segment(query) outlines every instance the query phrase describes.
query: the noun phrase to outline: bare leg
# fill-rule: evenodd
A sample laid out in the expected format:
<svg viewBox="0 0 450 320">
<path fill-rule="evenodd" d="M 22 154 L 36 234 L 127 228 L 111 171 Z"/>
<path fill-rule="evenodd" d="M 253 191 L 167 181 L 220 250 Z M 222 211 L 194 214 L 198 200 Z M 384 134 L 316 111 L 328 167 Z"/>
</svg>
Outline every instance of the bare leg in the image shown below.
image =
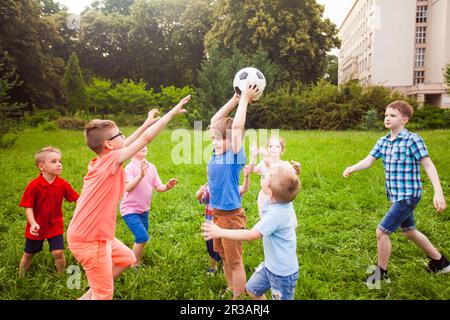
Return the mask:
<svg viewBox="0 0 450 320">
<path fill-rule="evenodd" d="M 84 295 L 77 299 L 78 300 L 92 300 L 92 290 L 90 289 L 88 289 L 86 293 Z"/>
<path fill-rule="evenodd" d="M 34 254 L 32 254 L 24 253 L 21 259 L 19 269 L 19 277 L 22 278 L 24 277 L 26 273 L 29 269 L 31 265 Z"/>
<path fill-rule="evenodd" d="M 240 296 L 244 293 L 245 293 L 246 275 L 243 263 L 242 264 L 242 260 L 239 264 L 236 264 L 231 267 L 232 273 L 233 294 L 233 298 L 234 300 L 239 299 Z"/>
<path fill-rule="evenodd" d="M 52 254 L 55 260 L 55 265 L 58 273 L 63 273 L 66 267 L 66 262 L 64 254 L 64 250 L 54 250 L 53 249 Z"/>
<path fill-rule="evenodd" d="M 133 247 L 133 251 L 136 257 L 136 261 L 134 265 L 132 266 L 139 266 L 141 261 L 142 256 L 143 256 L 146 243 L 146 242 L 144 243 L 134 243 Z"/>
<path fill-rule="evenodd" d="M 233 275 L 231 267 L 228 264 L 224 259 L 223 262 L 223 267 L 225 278 L 227 283 L 227 287 L 231 290 L 233 290 Z"/>
<path fill-rule="evenodd" d="M 381 231 L 377 229 L 376 233 L 377 237 L 378 253 L 378 266 L 385 270 L 387 270 L 388 265 L 390 256 L 391 254 L 391 244 L 389 236 Z"/>
<path fill-rule="evenodd" d="M 419 247 L 431 258 L 435 260 L 440 260 L 442 256 L 432 244 L 428 238 L 423 234 L 420 232 L 416 230 L 410 230 L 403 233 L 408 239 L 412 241 Z"/>
</svg>

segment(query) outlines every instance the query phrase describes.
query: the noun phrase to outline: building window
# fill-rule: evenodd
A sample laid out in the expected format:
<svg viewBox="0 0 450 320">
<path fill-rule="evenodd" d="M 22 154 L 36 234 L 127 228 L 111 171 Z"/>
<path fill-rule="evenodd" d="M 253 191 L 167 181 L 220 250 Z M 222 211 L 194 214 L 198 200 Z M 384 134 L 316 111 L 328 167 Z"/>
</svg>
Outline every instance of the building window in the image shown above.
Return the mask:
<svg viewBox="0 0 450 320">
<path fill-rule="evenodd" d="M 421 44 L 426 43 L 426 27 L 417 27 L 416 30 L 416 44 Z"/>
<path fill-rule="evenodd" d="M 416 85 L 424 83 L 425 77 L 425 71 L 415 71 L 414 74 L 414 84 Z"/>
<path fill-rule="evenodd" d="M 417 9 L 416 18 L 416 22 L 419 23 L 426 23 L 427 21 L 427 6 L 418 6 Z"/>
<path fill-rule="evenodd" d="M 424 67 L 425 65 L 425 48 L 416 48 L 415 51 L 415 67 Z"/>
</svg>

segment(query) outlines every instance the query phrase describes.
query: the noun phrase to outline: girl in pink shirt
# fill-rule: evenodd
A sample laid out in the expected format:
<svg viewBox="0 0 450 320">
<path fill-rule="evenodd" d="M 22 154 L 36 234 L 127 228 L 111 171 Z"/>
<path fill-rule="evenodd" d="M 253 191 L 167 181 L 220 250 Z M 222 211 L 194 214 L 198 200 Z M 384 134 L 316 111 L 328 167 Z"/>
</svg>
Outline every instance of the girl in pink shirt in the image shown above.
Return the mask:
<svg viewBox="0 0 450 320">
<path fill-rule="evenodd" d="M 165 192 L 173 188 L 177 182 L 175 178 L 170 179 L 166 184 L 162 184 L 161 180 L 158 174 L 156 167 L 145 159 L 147 152 L 147 147 L 145 147 L 133 156 L 133 157 L 125 169 L 126 175 L 126 181 L 125 194 L 121 202 L 120 211 L 123 218 L 135 238 L 135 242 L 133 246 L 133 252 L 135 253 L 136 259 L 134 266 L 139 266 L 144 250 L 146 244 L 149 239 L 148 232 L 148 215 L 151 203 L 153 188 L 160 192 Z"/>
</svg>

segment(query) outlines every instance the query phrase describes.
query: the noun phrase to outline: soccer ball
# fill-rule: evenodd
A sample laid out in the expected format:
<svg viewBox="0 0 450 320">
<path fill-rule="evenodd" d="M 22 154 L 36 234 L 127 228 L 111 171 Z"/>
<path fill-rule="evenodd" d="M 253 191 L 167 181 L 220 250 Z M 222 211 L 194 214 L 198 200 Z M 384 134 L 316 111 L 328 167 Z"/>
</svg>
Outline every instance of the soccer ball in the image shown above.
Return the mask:
<svg viewBox="0 0 450 320">
<path fill-rule="evenodd" d="M 242 69 L 237 72 L 234 78 L 233 85 L 235 93 L 239 95 L 247 88 L 251 85 L 257 85 L 259 91 L 253 100 L 257 100 L 261 97 L 266 85 L 266 81 L 264 76 L 262 72 L 255 68 L 251 67 L 247 67 Z"/>
</svg>

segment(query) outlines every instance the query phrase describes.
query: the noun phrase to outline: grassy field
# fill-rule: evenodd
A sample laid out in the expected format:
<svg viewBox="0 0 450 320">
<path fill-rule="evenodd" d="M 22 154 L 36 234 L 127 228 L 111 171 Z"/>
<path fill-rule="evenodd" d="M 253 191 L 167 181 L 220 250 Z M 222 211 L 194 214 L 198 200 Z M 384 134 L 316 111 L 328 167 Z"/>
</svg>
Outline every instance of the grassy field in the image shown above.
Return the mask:
<svg viewBox="0 0 450 320">
<path fill-rule="evenodd" d="M 392 236 L 392 256 L 389 270 L 392 283 L 379 290 L 368 290 L 364 282 L 367 267 L 376 263 L 376 249 L 375 228 L 389 206 L 385 193 L 381 160 L 370 170 L 356 174 L 346 181 L 342 176 L 343 169 L 367 155 L 382 132 L 294 132 L 280 132 L 287 141 L 286 160 L 296 159 L 302 163 L 302 189 L 294 204 L 300 225 L 297 230 L 300 273 L 295 299 L 450 299 L 450 277 L 446 275 L 430 275 L 425 270 L 426 256 L 398 232 Z M 145 253 L 145 268 L 126 271 L 116 283 L 115 299 L 218 299 L 218 292 L 226 287 L 222 272 L 214 277 L 206 276 L 207 256 L 204 242 L 200 235 L 200 225 L 203 220 L 203 209 L 194 198 L 195 190 L 206 181 L 205 165 L 174 165 L 170 160 L 172 148 L 171 131 L 164 131 L 150 146 L 148 159 L 155 164 L 163 181 L 175 176 L 180 184 L 168 193 L 155 194 L 150 215 L 150 240 Z M 24 212 L 18 205 L 25 186 L 39 174 L 33 162 L 34 151 L 45 145 L 54 145 L 63 151 L 63 177 L 80 191 L 87 164 L 94 154 L 85 147 L 82 132 L 60 131 L 44 131 L 34 129 L 22 132 L 14 148 L 0 151 L 0 299 L 75 299 L 85 291 L 87 282 L 83 273 L 80 289 L 69 289 L 66 284 L 70 274 L 58 275 L 54 272 L 53 259 L 46 244 L 43 252 L 36 256 L 30 271 L 22 281 L 17 278 L 18 266 L 23 251 L 25 218 Z M 441 250 L 450 256 L 450 210 L 438 215 L 432 206 L 433 188 L 423 171 L 424 196 L 416 212 L 417 227 Z M 448 203 L 450 200 L 450 131 L 419 132 L 426 142 L 432 159 L 437 167 Z M 263 258 L 262 241 L 244 244 L 244 262 L 248 278 Z M 247 214 L 249 228 L 257 222 L 256 200 L 259 189 L 259 177 L 252 176 L 250 191 L 244 197 L 243 204 Z M 119 216 L 115 236 L 131 247 L 134 238 Z M 64 208 L 66 228 L 74 211 L 74 205 L 65 203 Z M 66 256 L 69 265 L 77 263 L 67 249 Z M 129 134 L 133 128 L 127 128 L 123 131 Z"/>
</svg>

